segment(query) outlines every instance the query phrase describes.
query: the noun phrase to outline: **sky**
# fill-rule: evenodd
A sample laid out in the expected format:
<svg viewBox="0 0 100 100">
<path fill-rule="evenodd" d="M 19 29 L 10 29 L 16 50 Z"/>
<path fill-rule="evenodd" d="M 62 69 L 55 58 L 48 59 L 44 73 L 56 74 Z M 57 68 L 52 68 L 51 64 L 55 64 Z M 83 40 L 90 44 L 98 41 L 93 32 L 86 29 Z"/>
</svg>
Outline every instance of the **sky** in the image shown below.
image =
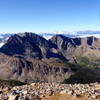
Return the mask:
<svg viewBox="0 0 100 100">
<path fill-rule="evenodd" d="M 88 30 L 100 30 L 100 0 L 0 0 L 0 31 L 1 33 L 8 32 L 46 32 L 63 31 L 69 31 Z"/>
</svg>

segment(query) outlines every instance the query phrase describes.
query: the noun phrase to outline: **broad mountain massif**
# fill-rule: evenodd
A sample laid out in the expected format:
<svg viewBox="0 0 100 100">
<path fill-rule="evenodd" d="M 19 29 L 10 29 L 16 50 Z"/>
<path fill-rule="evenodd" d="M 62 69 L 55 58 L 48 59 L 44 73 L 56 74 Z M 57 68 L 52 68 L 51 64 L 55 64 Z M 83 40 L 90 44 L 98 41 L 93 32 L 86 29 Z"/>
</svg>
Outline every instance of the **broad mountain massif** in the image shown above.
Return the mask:
<svg viewBox="0 0 100 100">
<path fill-rule="evenodd" d="M 67 37 L 63 35 L 56 35 L 51 38 L 47 40 L 41 36 L 37 35 L 37 34 L 25 32 L 26 33 L 22 33 L 11 35 L 4 45 L 0 48 L 0 79 L 7 80 L 17 80 L 23 82 L 46 82 L 75 83 L 85 83 L 96 82 L 96 81 L 100 82 L 100 38 L 93 37 L 93 36 L 81 38 L 77 37 L 75 38 Z"/>
</svg>

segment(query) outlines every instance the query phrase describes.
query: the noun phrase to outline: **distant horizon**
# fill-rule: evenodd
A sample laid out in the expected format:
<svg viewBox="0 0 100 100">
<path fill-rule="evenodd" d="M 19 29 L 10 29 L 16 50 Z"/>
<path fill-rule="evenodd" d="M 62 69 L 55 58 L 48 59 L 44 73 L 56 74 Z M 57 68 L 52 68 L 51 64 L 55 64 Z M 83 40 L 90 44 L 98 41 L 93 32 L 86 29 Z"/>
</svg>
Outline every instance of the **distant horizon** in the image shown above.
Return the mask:
<svg viewBox="0 0 100 100">
<path fill-rule="evenodd" d="M 11 34 L 16 33 L 23 33 L 27 32 L 32 33 L 56 33 L 54 34 L 59 33 L 65 33 L 78 32 L 100 32 L 100 30 L 75 30 L 71 31 L 63 30 L 65 31 L 61 30 L 63 31 L 23 31 L 19 32 L 21 31 L 13 32 L 0 32 L 0 34 L 13 33 Z"/>
<path fill-rule="evenodd" d="M 49 39 L 56 35 L 61 35 L 72 38 L 82 38 L 89 37 L 94 36 L 92 37 L 100 38 L 100 31 L 89 30 L 86 30 L 82 31 L 71 31 L 73 32 L 69 31 L 71 32 L 66 31 L 62 32 L 30 32 L 26 31 L 29 33 L 33 33 L 43 37 L 48 40 Z M 8 37 L 7 38 L 15 34 L 18 34 L 16 35 L 20 34 L 19 35 L 25 33 L 26 32 L 14 32 L 10 33 L 6 32 L 7 33 L 1 33 L 0 35 L 0 39 L 4 39 L 4 37 Z M 4 45 L 2 43 L 1 42 L 0 46 Z"/>
<path fill-rule="evenodd" d="M 57 34 L 62 34 L 66 33 L 64 34 L 68 33 L 66 34 L 70 33 L 71 35 L 71 33 L 84 32 L 93 32 L 91 33 L 95 32 L 100 32 L 100 30 L 76 30 L 78 31 L 74 30 L 76 31 L 53 31 L 49 32 L 45 31 L 44 32 L 40 31 L 40 32 L 31 31 L 27 31 L 23 32 L 25 31 L 19 32 L 0 32 L 0 34 L 12 34 L 21 33 L 25 33 L 26 32 L 39 34 L 40 33 L 47 33 L 54 34 L 52 33 Z M 96 33 L 98 34 L 100 33 Z"/>
</svg>

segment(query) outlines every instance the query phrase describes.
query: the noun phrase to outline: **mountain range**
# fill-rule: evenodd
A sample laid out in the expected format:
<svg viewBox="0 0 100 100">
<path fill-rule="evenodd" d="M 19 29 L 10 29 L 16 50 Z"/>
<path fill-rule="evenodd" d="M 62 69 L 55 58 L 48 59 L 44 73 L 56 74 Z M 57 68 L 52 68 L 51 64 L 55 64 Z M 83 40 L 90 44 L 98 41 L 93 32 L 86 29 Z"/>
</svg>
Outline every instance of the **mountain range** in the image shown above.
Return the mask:
<svg viewBox="0 0 100 100">
<path fill-rule="evenodd" d="M 17 80 L 24 82 L 39 82 L 37 81 L 46 82 L 84 82 L 90 82 L 99 81 L 100 83 L 100 66 L 99 68 L 100 60 L 100 39 L 96 37 L 92 36 L 88 37 L 68 37 L 64 35 L 58 34 L 60 35 L 55 35 L 51 38 L 47 40 L 40 35 L 38 35 L 34 33 L 25 32 L 25 33 L 14 34 L 10 36 L 9 37 L 6 41 L 4 45 L 0 48 L 0 79 L 4 79 Z"/>
<path fill-rule="evenodd" d="M 87 37 L 92 36 L 100 38 L 100 31 L 75 31 L 69 32 L 64 31 L 60 32 L 43 32 L 35 33 L 43 37 L 48 40 L 49 39 L 55 35 L 64 35 L 64 36 L 73 38 L 80 37 Z M 5 43 L 8 38 L 12 35 L 16 34 L 20 34 L 18 33 L 0 33 L 0 47 L 2 47 Z"/>
</svg>

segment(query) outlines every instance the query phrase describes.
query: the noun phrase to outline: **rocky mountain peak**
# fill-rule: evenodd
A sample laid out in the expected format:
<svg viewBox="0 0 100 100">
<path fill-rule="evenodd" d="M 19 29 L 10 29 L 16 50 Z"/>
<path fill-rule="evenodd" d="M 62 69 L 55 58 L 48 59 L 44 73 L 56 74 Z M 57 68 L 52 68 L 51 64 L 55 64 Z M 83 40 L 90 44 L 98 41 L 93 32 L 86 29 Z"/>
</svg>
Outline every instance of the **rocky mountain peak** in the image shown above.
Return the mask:
<svg viewBox="0 0 100 100">
<path fill-rule="evenodd" d="M 32 33 L 24 32 L 26 33 L 16 34 L 10 37 L 5 45 L 1 48 L 0 47 L 0 52 L 2 52 L 8 55 L 14 56 L 15 55 L 19 55 L 27 57 L 35 58 L 39 58 L 39 59 L 47 57 L 48 58 L 52 57 L 56 57 L 57 59 L 57 57 L 61 59 L 64 58 L 61 54 L 56 53 L 52 52 L 52 48 L 56 48 L 55 44 L 54 44 L 51 42 L 40 36 L 33 33 Z"/>
<path fill-rule="evenodd" d="M 58 48 L 58 49 L 62 49 L 67 50 L 68 46 L 75 46 L 74 42 L 73 42 L 72 38 L 66 37 L 62 35 L 58 35 L 54 36 L 49 40 L 53 42 L 52 43 L 56 44 Z"/>
</svg>

